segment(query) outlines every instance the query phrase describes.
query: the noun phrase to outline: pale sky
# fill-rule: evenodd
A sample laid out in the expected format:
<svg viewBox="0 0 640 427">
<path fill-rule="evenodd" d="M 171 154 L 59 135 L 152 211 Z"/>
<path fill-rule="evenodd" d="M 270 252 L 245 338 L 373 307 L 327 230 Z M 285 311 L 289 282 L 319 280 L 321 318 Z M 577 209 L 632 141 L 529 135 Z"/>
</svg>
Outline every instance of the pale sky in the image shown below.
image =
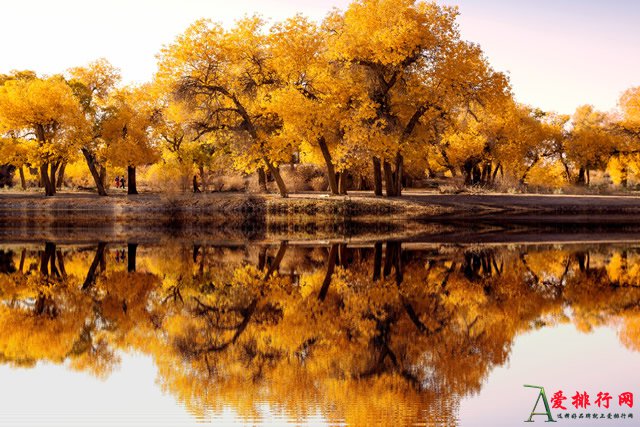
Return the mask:
<svg viewBox="0 0 640 427">
<path fill-rule="evenodd" d="M 547 110 L 570 113 L 579 105 L 589 103 L 604 111 L 614 108 L 619 94 L 628 87 L 640 85 L 640 0 L 447 0 L 439 2 L 459 5 L 461 14 L 459 21 L 463 37 L 481 45 L 495 68 L 509 73 L 517 100 Z M 155 54 L 196 19 L 205 17 L 230 25 L 240 16 L 256 13 L 277 20 L 300 12 L 315 19 L 321 19 L 332 7 L 345 8 L 349 0 L 93 0 L 0 0 L 1 25 L 0 74 L 15 69 L 31 69 L 43 74 L 51 74 L 104 57 L 121 69 L 125 82 L 142 82 L 150 79 L 156 67 Z"/>
</svg>

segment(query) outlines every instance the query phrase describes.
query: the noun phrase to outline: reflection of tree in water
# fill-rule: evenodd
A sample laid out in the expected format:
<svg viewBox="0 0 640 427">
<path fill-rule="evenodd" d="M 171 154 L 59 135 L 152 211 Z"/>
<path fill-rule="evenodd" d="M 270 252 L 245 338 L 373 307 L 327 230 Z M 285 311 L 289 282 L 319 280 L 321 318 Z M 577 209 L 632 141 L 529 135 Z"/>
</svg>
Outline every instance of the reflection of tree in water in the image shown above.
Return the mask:
<svg viewBox="0 0 640 427">
<path fill-rule="evenodd" d="M 16 268 L 13 259 L 14 255 L 13 251 L 9 250 L 5 251 L 6 250 L 0 250 L 0 274 L 6 274 L 15 272 Z"/>
<path fill-rule="evenodd" d="M 522 332 L 564 319 L 564 306 L 571 306 L 575 323 L 583 330 L 622 319 L 621 341 L 631 348 L 638 348 L 640 326 L 638 282 L 640 260 L 636 249 L 541 247 L 418 247 L 393 241 L 359 247 L 338 243 L 312 248 L 289 244 L 216 247 L 173 242 L 162 248 L 148 248 L 127 244 L 127 264 L 107 263 L 110 244 L 64 251 L 47 242 L 41 250 L 14 251 L 6 264 L 15 268 L 0 275 L 0 326 L 11 333 L 0 337 L 0 357 L 6 362 L 31 365 L 39 360 L 69 361 L 73 367 L 106 375 L 117 361 L 116 351 L 131 348 L 154 356 L 162 385 L 195 412 L 202 415 L 230 404 L 245 416 L 260 416 L 256 405 L 267 400 L 302 418 L 319 408 L 335 408 L 326 417 L 366 426 L 372 419 L 403 425 L 438 416 L 453 423 L 459 397 L 478 392 L 491 369 L 506 363 L 514 338 Z"/>
<path fill-rule="evenodd" d="M 375 392 L 388 398 L 376 414 L 383 417 L 390 407 L 404 407 L 406 412 L 400 418 L 406 421 L 420 419 L 436 405 L 451 402 L 454 396 L 476 391 L 490 368 L 505 361 L 516 330 L 527 328 L 529 321 L 555 306 L 542 297 L 525 304 L 514 303 L 506 289 L 495 289 L 503 278 L 499 268 L 486 267 L 487 274 L 475 274 L 473 288 L 480 294 L 468 301 L 464 299 L 471 282 L 467 278 L 469 256 L 463 253 L 453 260 L 445 255 L 430 259 L 404 251 L 400 242 L 376 243 L 373 248 L 351 248 L 337 243 L 326 248 L 325 266 L 303 275 L 297 287 L 284 275 L 273 281 L 263 281 L 255 269 L 238 275 L 234 280 L 209 287 L 206 296 L 212 303 L 202 302 L 202 295 L 194 296 L 195 308 L 172 319 L 171 327 L 176 332 L 174 345 L 187 363 L 183 371 L 166 369 L 166 385 L 194 407 L 202 409 L 215 404 L 214 398 L 229 402 L 236 396 L 254 390 L 256 395 L 278 403 L 292 392 L 312 394 L 316 402 L 331 401 L 353 420 L 371 413 Z M 353 406 L 358 397 L 344 395 L 343 402 L 337 401 L 336 382 L 343 389 L 358 389 L 362 404 Z M 507 276 L 522 294 L 530 290 L 526 284 L 516 279 L 516 271 Z M 490 254 L 479 254 L 478 259 L 485 259 L 485 265 L 499 264 Z M 493 316 L 484 316 L 485 307 L 498 305 Z M 292 399 L 289 405 L 296 406 L 309 404 L 305 400 Z M 199 388 L 213 390 L 206 396 L 192 392 Z M 505 318 L 514 317 L 512 328 L 504 328 Z M 184 391 L 184 376 L 188 376 L 190 387 Z M 258 265 L 266 266 L 260 255 Z M 247 312 L 254 317 L 247 323 Z M 299 380 L 310 375 L 308 382 Z M 512 303 L 510 312 L 505 306 Z"/>
<path fill-rule="evenodd" d="M 5 361 L 20 365 L 31 365 L 40 360 L 60 362 L 65 360 L 83 326 L 83 318 L 89 309 L 82 299 L 82 295 L 69 283 L 73 280 L 67 276 L 63 251 L 57 250 L 55 244 L 47 242 L 42 250 L 35 252 L 28 260 L 26 251 L 22 251 L 18 270 L 11 274 L 0 275 L 0 286 L 3 302 L 0 306 L 0 328 L 3 332 L 0 338 L 0 353 Z"/>
<path fill-rule="evenodd" d="M 3 360 L 18 364 L 33 364 L 40 359 L 59 363 L 68 360 L 71 366 L 80 369 L 87 369 L 98 375 L 106 375 L 117 361 L 112 347 L 116 337 L 135 327 L 142 319 L 132 317 L 138 307 L 145 307 L 149 292 L 158 284 L 155 278 L 115 271 L 107 271 L 106 258 L 106 244 L 100 242 L 95 250 L 81 250 L 70 253 L 57 247 L 54 243 L 46 242 L 40 250 L 21 250 L 19 268 L 12 274 L 0 275 L 1 294 L 4 304 L 0 305 L 0 328 L 5 332 L 0 339 L 0 353 Z M 68 255 L 72 255 L 71 270 L 69 267 Z M 122 322 L 123 315 L 130 321 Z"/>
</svg>

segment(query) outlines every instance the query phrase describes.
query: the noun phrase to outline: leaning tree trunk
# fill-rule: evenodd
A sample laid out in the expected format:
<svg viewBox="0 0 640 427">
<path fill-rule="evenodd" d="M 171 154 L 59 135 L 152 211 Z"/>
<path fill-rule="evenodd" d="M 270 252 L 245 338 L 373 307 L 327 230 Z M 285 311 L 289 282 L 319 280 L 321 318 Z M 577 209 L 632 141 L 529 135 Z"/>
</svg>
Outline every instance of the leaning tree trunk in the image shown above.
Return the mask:
<svg viewBox="0 0 640 427">
<path fill-rule="evenodd" d="M 136 195 L 138 194 L 137 190 L 136 177 L 136 167 L 134 166 L 128 166 L 127 169 L 128 176 L 127 189 L 127 194 L 130 195 Z"/>
<path fill-rule="evenodd" d="M 286 252 L 288 245 L 288 241 L 281 241 L 278 251 L 273 261 L 269 267 L 267 272 L 266 272 L 263 280 L 269 279 L 273 273 L 278 272 L 282 260 Z"/>
<path fill-rule="evenodd" d="M 278 167 L 275 166 L 270 162 L 264 159 L 265 163 L 266 163 L 270 173 L 274 178 L 278 187 L 281 197 L 285 198 L 289 196 L 288 195 L 287 189 L 283 179 L 282 178 Z"/>
<path fill-rule="evenodd" d="M 263 168 L 259 168 L 258 171 L 258 177 L 259 187 L 261 192 L 266 193 L 268 192 L 267 185 L 267 179 L 266 174 Z"/>
<path fill-rule="evenodd" d="M 87 149 L 83 147 L 81 150 L 85 158 L 88 167 L 96 185 L 97 191 L 100 196 L 106 196 L 108 195 L 106 191 L 103 178 L 101 173 L 104 168 L 101 168 L 100 173 L 97 168 L 97 163 L 92 153 Z"/>
<path fill-rule="evenodd" d="M 60 190 L 63 184 L 65 171 L 66 166 L 66 162 L 62 162 L 58 171 L 57 177 L 56 180 L 56 188 Z"/>
<path fill-rule="evenodd" d="M 331 245 L 327 261 L 327 267 L 324 279 L 318 297 L 318 301 L 324 301 L 327 295 L 332 279 L 336 264 L 338 253 L 338 245 L 339 244 L 335 243 Z"/>
<path fill-rule="evenodd" d="M 90 266 L 88 271 L 84 282 L 81 288 L 84 292 L 85 291 L 92 287 L 96 280 L 97 272 L 99 266 L 101 261 L 104 257 L 105 250 L 106 246 L 106 242 L 99 242 L 94 258 Z"/>
<path fill-rule="evenodd" d="M 495 168 L 492 175 L 491 179 L 491 183 L 493 184 L 495 183 L 498 172 L 500 171 L 502 167 L 500 163 L 498 163 Z"/>
<path fill-rule="evenodd" d="M 525 185 L 528 175 L 533 168 L 538 162 L 539 158 L 536 158 L 531 164 L 527 166 L 521 177 L 519 181 L 520 185 Z"/>
<path fill-rule="evenodd" d="M 373 165 L 374 187 L 374 194 L 377 196 L 383 196 L 382 189 L 382 175 L 380 159 L 374 156 L 372 160 Z"/>
<path fill-rule="evenodd" d="M 332 161 L 331 155 L 327 145 L 324 137 L 320 137 L 318 140 L 318 144 L 322 153 L 326 165 L 327 171 L 327 176 L 331 192 L 331 194 L 335 195 L 340 194 L 334 165 Z"/>
</svg>

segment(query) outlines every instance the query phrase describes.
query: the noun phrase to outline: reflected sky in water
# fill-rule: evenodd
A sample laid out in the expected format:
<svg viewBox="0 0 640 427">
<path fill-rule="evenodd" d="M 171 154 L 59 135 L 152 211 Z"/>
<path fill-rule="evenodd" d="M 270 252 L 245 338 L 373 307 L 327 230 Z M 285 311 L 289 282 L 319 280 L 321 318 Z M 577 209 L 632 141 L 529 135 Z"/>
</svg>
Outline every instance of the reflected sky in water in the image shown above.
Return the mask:
<svg viewBox="0 0 640 427">
<path fill-rule="evenodd" d="M 407 425 L 514 426 L 527 420 L 538 394 L 523 384 L 543 385 L 549 397 L 563 389 L 569 413 L 633 413 L 634 419 L 589 421 L 590 425 L 635 425 L 637 409 L 618 406 L 618 394 L 629 391 L 638 396 L 640 350 L 640 245 L 446 245 L 392 242 L 341 244 L 254 243 L 229 246 L 174 240 L 161 245 L 110 243 L 87 245 L 44 243 L 0 244 L 0 425 L 310 425 Z M 588 410 L 575 410 L 570 401 L 576 391 L 589 393 L 592 403 Z M 593 403 L 599 391 L 613 395 L 610 410 L 598 409 Z M 580 420 L 561 419 L 558 424 L 583 425 Z"/>
</svg>

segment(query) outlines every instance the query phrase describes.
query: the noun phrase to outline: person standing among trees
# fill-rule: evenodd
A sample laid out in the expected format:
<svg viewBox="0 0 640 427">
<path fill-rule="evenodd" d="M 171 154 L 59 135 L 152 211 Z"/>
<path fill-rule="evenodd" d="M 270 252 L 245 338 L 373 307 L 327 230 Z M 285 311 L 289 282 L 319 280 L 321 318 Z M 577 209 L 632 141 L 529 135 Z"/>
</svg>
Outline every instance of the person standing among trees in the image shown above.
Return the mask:
<svg viewBox="0 0 640 427">
<path fill-rule="evenodd" d="M 115 188 L 120 188 L 120 178 L 121 177 L 117 176 L 115 178 Z"/>
</svg>

